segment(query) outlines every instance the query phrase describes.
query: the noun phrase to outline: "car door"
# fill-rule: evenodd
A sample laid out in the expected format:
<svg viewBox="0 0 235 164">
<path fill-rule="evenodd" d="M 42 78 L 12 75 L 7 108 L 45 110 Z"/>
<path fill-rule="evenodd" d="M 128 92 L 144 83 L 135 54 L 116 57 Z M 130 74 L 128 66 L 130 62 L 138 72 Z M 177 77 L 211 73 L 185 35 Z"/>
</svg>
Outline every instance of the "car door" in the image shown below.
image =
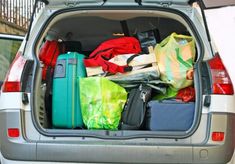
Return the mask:
<svg viewBox="0 0 235 164">
<path fill-rule="evenodd" d="M 17 52 L 20 46 L 22 41 L 23 41 L 23 36 L 12 35 L 4 34 L 0 34 L 0 89 L 5 78 L 6 74 L 13 59 L 14 59 Z"/>
</svg>

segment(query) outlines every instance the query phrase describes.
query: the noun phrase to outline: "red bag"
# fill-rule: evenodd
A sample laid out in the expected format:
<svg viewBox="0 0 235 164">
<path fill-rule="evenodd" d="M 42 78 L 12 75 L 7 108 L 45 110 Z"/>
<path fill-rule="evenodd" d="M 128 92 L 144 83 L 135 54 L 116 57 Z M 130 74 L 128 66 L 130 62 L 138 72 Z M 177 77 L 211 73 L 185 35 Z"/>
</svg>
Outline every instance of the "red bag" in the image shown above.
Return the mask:
<svg viewBox="0 0 235 164">
<path fill-rule="evenodd" d="M 176 99 L 180 99 L 185 102 L 195 101 L 195 89 L 192 87 L 189 87 L 182 89 L 178 91 L 176 98 Z"/>
<path fill-rule="evenodd" d="M 55 67 L 57 58 L 59 54 L 63 53 L 64 52 L 60 52 L 62 48 L 60 47 L 61 45 L 56 41 L 51 41 L 47 40 L 44 44 L 40 50 L 39 54 L 39 58 L 44 64 L 44 66 L 42 72 L 42 79 L 45 80 L 46 78 L 47 71 L 49 68 L 50 66 L 53 69 Z"/>
<path fill-rule="evenodd" d="M 84 63 L 86 67 L 94 67 L 101 66 L 103 70 L 103 71 L 107 71 L 111 73 L 115 73 L 119 72 L 122 73 L 127 72 L 132 70 L 132 67 L 127 65 L 123 66 L 120 66 L 110 62 L 108 60 L 112 58 L 117 55 L 128 54 L 137 54 L 141 52 L 141 49 L 139 41 L 136 38 L 132 37 L 121 37 L 123 38 L 112 39 L 104 42 L 96 49 L 90 54 L 88 59 L 84 59 Z"/>
<path fill-rule="evenodd" d="M 44 64 L 48 66 L 52 66 L 54 69 L 56 62 L 56 60 L 59 54 L 60 54 L 59 43 L 56 41 L 49 41 L 47 40 L 42 47 L 39 53 L 39 58 Z"/>
</svg>

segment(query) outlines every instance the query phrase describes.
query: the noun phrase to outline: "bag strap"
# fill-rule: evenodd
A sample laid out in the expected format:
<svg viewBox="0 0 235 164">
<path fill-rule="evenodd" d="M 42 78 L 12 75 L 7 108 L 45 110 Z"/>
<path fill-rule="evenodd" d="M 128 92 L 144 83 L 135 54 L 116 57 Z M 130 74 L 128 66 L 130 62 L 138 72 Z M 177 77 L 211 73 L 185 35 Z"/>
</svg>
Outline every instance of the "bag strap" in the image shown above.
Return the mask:
<svg viewBox="0 0 235 164">
<path fill-rule="evenodd" d="M 188 69 L 192 68 L 193 67 L 192 62 L 193 64 L 192 58 L 190 62 L 184 61 L 184 60 L 181 54 L 180 53 L 180 49 L 178 48 L 175 49 L 176 53 L 176 56 L 178 61 Z"/>
<path fill-rule="evenodd" d="M 141 55 L 142 54 L 137 54 L 130 56 L 127 60 L 127 65 L 129 65 L 132 60 L 137 57 Z"/>
<path fill-rule="evenodd" d="M 53 68 L 50 66 L 47 67 L 46 76 L 46 84 L 45 99 L 44 97 L 45 104 L 46 114 L 48 118 L 48 126 L 50 127 L 52 124 L 52 110 L 51 112 L 52 106 L 50 97 L 51 93 L 52 80 L 53 74 Z"/>
<path fill-rule="evenodd" d="M 127 21 L 125 20 L 121 21 L 120 22 L 124 35 L 126 36 L 130 36 L 129 29 L 128 28 Z"/>
</svg>

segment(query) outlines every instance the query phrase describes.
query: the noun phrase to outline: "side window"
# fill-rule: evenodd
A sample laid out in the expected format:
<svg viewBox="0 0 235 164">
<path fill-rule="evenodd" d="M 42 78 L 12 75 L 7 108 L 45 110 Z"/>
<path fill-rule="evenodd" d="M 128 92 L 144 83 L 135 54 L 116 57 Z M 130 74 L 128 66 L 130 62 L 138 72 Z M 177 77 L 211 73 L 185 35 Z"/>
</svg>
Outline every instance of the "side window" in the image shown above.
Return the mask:
<svg viewBox="0 0 235 164">
<path fill-rule="evenodd" d="M 3 35 L 5 36 L 0 35 L 0 89 L 2 84 L 2 83 L 4 80 L 7 72 L 11 63 L 15 57 L 16 54 L 21 44 L 22 40 L 22 39 L 17 37 L 15 38 L 12 36 L 8 36 L 10 37 Z"/>
</svg>

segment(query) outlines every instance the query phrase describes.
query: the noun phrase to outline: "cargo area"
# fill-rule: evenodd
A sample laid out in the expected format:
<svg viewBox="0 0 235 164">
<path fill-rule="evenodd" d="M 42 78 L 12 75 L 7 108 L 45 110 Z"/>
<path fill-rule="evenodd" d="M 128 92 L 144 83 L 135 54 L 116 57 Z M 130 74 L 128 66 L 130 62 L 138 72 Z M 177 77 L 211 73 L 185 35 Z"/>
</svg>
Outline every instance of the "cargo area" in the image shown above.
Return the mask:
<svg viewBox="0 0 235 164">
<path fill-rule="evenodd" d="M 44 27 L 35 48 L 40 61 L 40 75 L 41 81 L 38 87 L 41 91 L 36 96 L 34 114 L 38 127 L 47 134 L 54 136 L 59 135 L 86 136 L 90 136 L 102 138 L 163 137 L 184 137 L 191 134 L 198 127 L 201 109 L 199 104 L 200 92 L 199 83 L 200 78 L 193 64 L 199 59 L 199 45 L 193 28 L 180 14 L 161 11 L 152 12 L 140 11 L 115 11 L 101 10 L 99 11 L 82 12 L 75 11 L 57 15 L 49 22 Z M 83 65 L 84 60 L 92 58 L 88 56 L 93 52 L 103 43 L 111 39 L 119 39 L 124 37 L 133 37 L 140 41 L 141 52 L 137 54 L 144 54 L 148 62 L 140 66 L 133 66 L 130 71 L 123 73 L 111 73 L 100 66 L 90 68 L 84 67 L 81 74 L 79 65 L 75 68 L 80 77 L 76 77 L 74 72 L 70 73 L 72 77 L 68 77 L 67 73 L 72 69 L 72 65 L 78 64 Z M 175 33 L 175 40 L 180 46 L 190 43 L 190 38 L 193 38 L 195 45 L 195 53 L 193 57 L 184 61 L 185 67 L 190 67 L 190 71 L 186 72 L 185 77 L 186 81 L 191 79 L 191 83 L 182 82 L 183 88 L 180 81 L 172 85 L 182 87 L 173 93 L 171 84 L 163 80 L 159 62 L 155 61 L 156 53 L 161 52 L 156 49 L 157 44 L 162 44 L 162 41 Z M 51 64 L 55 55 L 47 59 L 41 59 L 40 54 L 47 41 L 56 41 L 61 48 L 56 49 L 61 52 L 53 66 L 48 66 L 44 63 L 47 61 Z M 102 106 L 104 117 L 99 109 L 94 112 L 75 111 L 70 108 L 83 108 L 87 107 L 86 111 L 97 108 L 96 100 L 90 102 L 89 97 L 96 98 L 99 94 L 105 97 L 104 95 L 112 95 L 110 97 L 102 98 Z M 139 96 L 129 98 L 134 88 L 136 93 L 140 90 L 148 97 L 143 99 L 139 105 Z M 142 125 L 135 125 L 122 126 L 125 117 L 134 121 L 140 121 Z M 152 36 L 157 43 L 151 46 L 144 39 L 149 39 L 149 36 L 145 37 L 146 33 Z M 72 115 L 72 125 L 65 126 L 57 123 L 69 121 L 70 114 Z M 184 68 L 180 65 L 169 65 L 165 66 L 167 70 L 177 68 Z M 112 110 L 117 106 L 121 107 L 118 117 L 113 118 L 118 110 Z M 142 104 L 144 109 L 140 115 L 137 110 Z M 56 108 L 64 108 L 61 106 L 66 106 L 64 110 L 62 115 Z M 135 110 L 131 108 L 136 108 L 136 112 L 127 114 L 127 109 Z M 179 36 L 188 36 L 181 43 Z M 71 101 L 75 106 L 66 105 L 66 101 Z M 66 86 L 71 81 L 76 88 Z M 141 42 L 138 37 L 140 32 L 144 38 Z M 94 120 L 97 113 L 102 115 Z M 143 48 L 142 41 L 148 45 Z M 117 125 L 115 127 L 109 122 L 113 122 Z M 70 110 L 69 115 L 63 113 Z M 190 60 L 193 65 L 187 64 Z M 108 59 L 103 57 L 105 63 Z M 100 121 L 101 117 L 106 121 Z M 156 60 L 163 60 L 157 57 Z M 110 105 L 104 103 L 114 103 Z M 81 115 L 79 120 L 77 115 Z M 190 78 L 186 77 L 189 73 Z M 151 92 L 148 96 L 148 91 Z M 67 95 L 71 93 L 74 95 Z M 90 118 L 92 114 L 93 119 Z"/>
</svg>

